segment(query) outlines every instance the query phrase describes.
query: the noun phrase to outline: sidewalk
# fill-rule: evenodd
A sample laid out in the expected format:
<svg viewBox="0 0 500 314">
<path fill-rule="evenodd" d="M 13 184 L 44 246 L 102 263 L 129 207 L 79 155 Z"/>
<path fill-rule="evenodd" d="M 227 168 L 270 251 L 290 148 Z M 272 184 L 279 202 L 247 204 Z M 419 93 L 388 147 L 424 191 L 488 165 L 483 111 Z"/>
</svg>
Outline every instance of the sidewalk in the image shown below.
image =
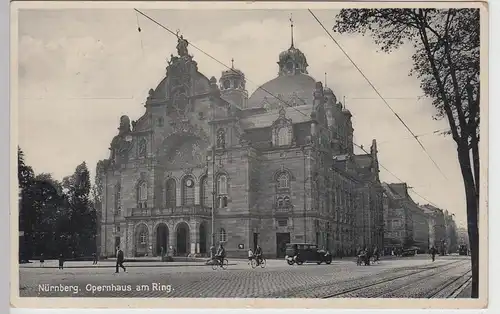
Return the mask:
<svg viewBox="0 0 500 314">
<path fill-rule="evenodd" d="M 204 263 L 207 261 L 174 262 L 148 261 L 135 261 L 130 263 L 125 260 L 124 264 L 127 268 L 144 267 L 205 267 L 209 266 Z M 116 260 L 109 260 L 99 261 L 97 265 L 93 265 L 91 261 L 68 261 L 64 263 L 64 269 L 69 268 L 116 268 Z M 43 268 L 58 268 L 59 266 L 58 260 L 46 260 L 44 264 Z M 22 264 L 19 265 L 20 268 L 41 268 L 39 261 L 33 261 L 32 263 Z M 235 265 L 237 264 L 231 263 L 228 265 Z"/>
</svg>

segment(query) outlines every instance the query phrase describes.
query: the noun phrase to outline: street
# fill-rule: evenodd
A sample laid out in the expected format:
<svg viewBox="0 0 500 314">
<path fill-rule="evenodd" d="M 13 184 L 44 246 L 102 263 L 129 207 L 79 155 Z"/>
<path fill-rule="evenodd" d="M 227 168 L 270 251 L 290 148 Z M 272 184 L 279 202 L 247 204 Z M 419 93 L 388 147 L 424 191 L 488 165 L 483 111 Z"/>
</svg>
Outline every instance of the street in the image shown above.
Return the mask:
<svg viewBox="0 0 500 314">
<path fill-rule="evenodd" d="M 433 263 L 427 255 L 400 259 L 382 259 L 380 263 L 368 266 L 357 266 L 353 258 L 333 261 L 331 265 L 306 264 L 289 266 L 284 260 L 268 260 L 265 268 L 251 268 L 246 260 L 230 260 L 227 270 L 220 269 L 215 270 L 198 262 L 171 263 L 137 262 L 126 264 L 127 272 L 114 273 L 114 265 L 112 261 L 99 262 L 98 267 L 93 266 L 91 262 L 68 262 L 64 270 L 58 270 L 54 261 L 49 261 L 44 268 L 40 268 L 37 262 L 20 266 L 20 297 L 181 297 L 204 298 L 218 297 L 227 298 L 355 298 L 445 298 L 468 297 L 466 288 L 470 277 L 470 258 L 463 256 L 453 256 L 439 257 Z"/>
</svg>

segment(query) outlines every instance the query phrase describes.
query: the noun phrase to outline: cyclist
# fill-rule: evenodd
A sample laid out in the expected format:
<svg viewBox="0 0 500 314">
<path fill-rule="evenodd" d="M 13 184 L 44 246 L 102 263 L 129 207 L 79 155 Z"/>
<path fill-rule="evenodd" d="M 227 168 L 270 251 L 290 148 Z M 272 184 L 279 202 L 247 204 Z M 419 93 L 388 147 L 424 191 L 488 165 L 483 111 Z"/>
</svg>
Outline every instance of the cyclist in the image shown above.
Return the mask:
<svg viewBox="0 0 500 314">
<path fill-rule="evenodd" d="M 218 260 L 220 263 L 220 265 L 223 265 L 223 261 L 226 255 L 226 252 L 221 242 L 219 245 L 219 247 L 216 256 L 215 256 L 217 261 Z"/>
<path fill-rule="evenodd" d="M 254 257 L 252 249 L 250 248 L 248 251 L 248 259 L 250 263 L 253 258 Z"/>
<path fill-rule="evenodd" d="M 259 266 L 261 264 L 262 258 L 262 250 L 260 246 L 258 245 L 257 244 L 256 249 L 254 254 L 257 262 L 257 266 Z"/>
</svg>

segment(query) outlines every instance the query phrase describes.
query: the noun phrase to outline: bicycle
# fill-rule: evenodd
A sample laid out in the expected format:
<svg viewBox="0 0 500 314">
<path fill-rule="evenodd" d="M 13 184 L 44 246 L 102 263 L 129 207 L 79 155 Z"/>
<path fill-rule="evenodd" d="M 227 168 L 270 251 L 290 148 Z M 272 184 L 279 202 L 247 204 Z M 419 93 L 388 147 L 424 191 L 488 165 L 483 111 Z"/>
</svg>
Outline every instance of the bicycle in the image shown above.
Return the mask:
<svg viewBox="0 0 500 314">
<path fill-rule="evenodd" d="M 380 262 L 380 257 L 378 256 L 372 256 L 370 259 L 370 263 L 373 264 L 379 264 Z"/>
<path fill-rule="evenodd" d="M 214 263 L 212 263 L 212 269 L 215 270 L 219 267 L 223 269 L 224 270 L 226 270 L 228 266 L 228 260 L 224 258 L 221 264 L 220 259 L 216 258 L 214 260 Z"/>
<path fill-rule="evenodd" d="M 266 259 L 262 257 L 260 258 L 260 262 L 261 263 L 257 264 L 257 260 L 255 257 L 249 262 L 252 268 L 254 269 L 258 266 L 262 267 L 260 268 L 265 268 L 266 264 Z"/>
</svg>

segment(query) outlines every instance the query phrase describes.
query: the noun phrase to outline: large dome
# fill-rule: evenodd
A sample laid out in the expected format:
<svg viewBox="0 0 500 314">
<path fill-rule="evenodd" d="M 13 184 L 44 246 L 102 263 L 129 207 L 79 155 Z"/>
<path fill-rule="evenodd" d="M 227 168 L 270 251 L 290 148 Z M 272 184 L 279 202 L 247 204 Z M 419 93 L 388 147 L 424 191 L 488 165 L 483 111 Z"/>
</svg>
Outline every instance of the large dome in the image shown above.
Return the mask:
<svg viewBox="0 0 500 314">
<path fill-rule="evenodd" d="M 248 108 L 258 108 L 262 106 L 265 100 L 267 103 L 272 104 L 277 102 L 277 100 L 274 96 L 278 97 L 286 102 L 290 105 L 294 104 L 289 102 L 300 101 L 294 105 L 300 105 L 305 104 L 311 105 L 313 102 L 313 94 L 316 87 L 316 81 L 310 76 L 303 74 L 297 74 L 295 75 L 288 75 L 280 76 L 260 86 L 250 97 L 248 101 Z"/>
</svg>

